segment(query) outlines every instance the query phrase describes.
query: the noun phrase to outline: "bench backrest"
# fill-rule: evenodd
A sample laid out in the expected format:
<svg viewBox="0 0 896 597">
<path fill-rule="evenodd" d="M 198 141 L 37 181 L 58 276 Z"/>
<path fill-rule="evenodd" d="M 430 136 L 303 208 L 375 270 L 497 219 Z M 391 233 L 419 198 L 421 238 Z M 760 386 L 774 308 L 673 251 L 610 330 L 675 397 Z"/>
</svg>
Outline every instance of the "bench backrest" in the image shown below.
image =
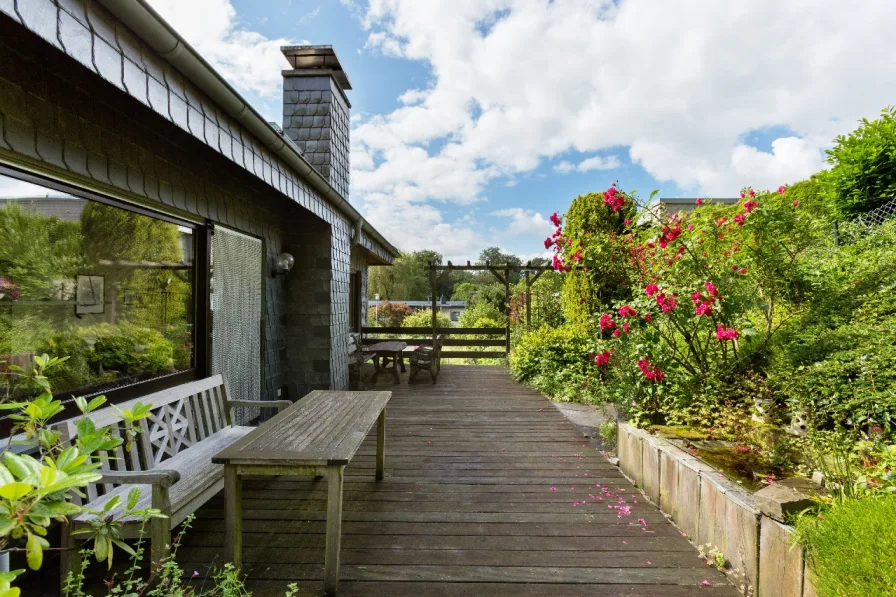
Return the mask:
<svg viewBox="0 0 896 597">
<path fill-rule="evenodd" d="M 157 467 L 167 459 L 214 433 L 231 425 L 226 382 L 220 374 L 184 384 L 116 405 L 100 409 L 88 415 L 97 428 L 109 428 L 113 436 L 125 438 L 125 429 L 118 409 L 132 409 L 137 402 L 153 405 L 149 416 L 134 424 L 142 430 L 128 449 L 125 443 L 113 450 L 97 454 L 105 470 L 130 471 L 146 471 Z M 69 443 L 76 435 L 75 418 L 60 423 L 55 427 L 62 432 L 62 440 Z M 110 486 L 100 487 L 90 485 L 86 491 L 90 501 L 111 488 Z"/>
</svg>

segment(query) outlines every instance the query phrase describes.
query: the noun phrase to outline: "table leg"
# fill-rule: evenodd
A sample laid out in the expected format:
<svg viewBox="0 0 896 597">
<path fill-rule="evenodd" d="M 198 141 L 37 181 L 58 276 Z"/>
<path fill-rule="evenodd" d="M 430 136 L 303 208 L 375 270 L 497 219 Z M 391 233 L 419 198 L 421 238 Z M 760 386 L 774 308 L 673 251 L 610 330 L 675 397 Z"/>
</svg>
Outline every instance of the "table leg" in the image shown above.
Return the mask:
<svg viewBox="0 0 896 597">
<path fill-rule="evenodd" d="M 406 371 L 405 367 L 404 356 L 404 351 L 403 351 L 399 353 L 398 354 L 398 360 L 401 370 L 402 374 Z"/>
<path fill-rule="evenodd" d="M 379 416 L 377 426 L 377 443 L 376 466 L 376 480 L 382 480 L 384 477 L 385 441 L 386 411 L 384 407 Z"/>
<path fill-rule="evenodd" d="M 344 465 L 327 466 L 328 486 L 328 497 L 325 548 L 324 590 L 327 595 L 335 595 L 337 590 L 339 575 L 340 545 L 341 535 L 342 501 L 343 479 Z"/>
<path fill-rule="evenodd" d="M 232 555 L 234 566 L 239 570 L 242 566 L 241 556 L 242 522 L 242 492 L 241 479 L 235 466 L 224 464 L 225 513 L 225 558 L 228 554 Z"/>
<path fill-rule="evenodd" d="M 400 384 L 399 361 L 401 357 L 401 353 L 399 352 L 393 354 L 393 368 L 394 384 Z"/>
</svg>

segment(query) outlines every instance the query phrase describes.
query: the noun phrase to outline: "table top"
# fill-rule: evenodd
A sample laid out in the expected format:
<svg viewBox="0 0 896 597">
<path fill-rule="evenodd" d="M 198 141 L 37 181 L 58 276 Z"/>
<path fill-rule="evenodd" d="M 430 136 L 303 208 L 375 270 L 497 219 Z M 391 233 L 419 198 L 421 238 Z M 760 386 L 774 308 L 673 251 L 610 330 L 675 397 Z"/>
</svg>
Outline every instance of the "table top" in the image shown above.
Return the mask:
<svg viewBox="0 0 896 597">
<path fill-rule="evenodd" d="M 386 341 L 373 344 L 365 347 L 365 350 L 372 352 L 387 352 L 391 353 L 402 352 L 407 347 L 407 343 L 400 341 Z"/>
<path fill-rule="evenodd" d="M 212 462 L 222 464 L 303 466 L 342 465 L 349 463 L 391 397 L 390 391 L 318 391 L 310 393 L 214 456 Z"/>
</svg>

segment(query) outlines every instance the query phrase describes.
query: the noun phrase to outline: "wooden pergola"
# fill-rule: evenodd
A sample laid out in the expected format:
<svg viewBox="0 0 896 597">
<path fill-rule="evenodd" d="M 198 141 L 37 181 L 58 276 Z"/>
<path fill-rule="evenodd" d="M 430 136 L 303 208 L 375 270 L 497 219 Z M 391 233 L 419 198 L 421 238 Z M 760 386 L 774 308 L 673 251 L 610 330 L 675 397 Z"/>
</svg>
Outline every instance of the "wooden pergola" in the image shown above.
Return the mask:
<svg viewBox="0 0 896 597">
<path fill-rule="evenodd" d="M 531 325 L 531 287 L 545 271 L 550 270 L 550 266 L 531 265 L 531 261 L 524 265 L 492 264 L 488 261 L 484 264 L 472 264 L 468 261 L 463 265 L 455 265 L 449 260 L 445 266 L 432 263 L 426 266 L 430 273 L 432 288 L 431 304 L 432 318 L 432 330 L 433 338 L 438 333 L 437 320 L 437 290 L 440 277 L 451 271 L 489 271 L 504 286 L 505 292 L 505 354 L 509 354 L 511 339 L 510 330 L 511 326 L 510 315 L 510 272 L 524 272 L 526 283 L 526 320 L 527 330 Z"/>
</svg>

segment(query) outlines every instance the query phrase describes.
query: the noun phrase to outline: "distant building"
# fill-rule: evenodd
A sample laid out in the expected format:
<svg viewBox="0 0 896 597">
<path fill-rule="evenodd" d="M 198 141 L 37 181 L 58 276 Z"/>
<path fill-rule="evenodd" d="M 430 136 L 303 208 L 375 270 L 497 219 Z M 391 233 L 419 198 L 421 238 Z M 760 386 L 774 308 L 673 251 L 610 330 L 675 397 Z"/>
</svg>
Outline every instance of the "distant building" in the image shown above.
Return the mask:
<svg viewBox="0 0 896 597">
<path fill-rule="evenodd" d="M 454 323 L 458 322 L 460 315 L 464 312 L 467 307 L 465 301 L 451 301 L 441 297 L 436 304 L 437 311 L 445 315 Z M 407 306 L 414 311 L 430 310 L 432 306 L 432 301 L 431 300 L 398 300 L 392 301 L 372 300 L 368 303 L 370 308 L 381 306 L 386 303 L 397 304 L 402 304 Z"/>
<path fill-rule="evenodd" d="M 659 203 L 666 213 L 671 215 L 680 211 L 689 212 L 693 211 L 696 206 L 697 198 L 660 198 Z M 732 205 L 739 202 L 741 198 L 722 197 L 724 198 L 712 198 L 711 202 L 717 204 Z"/>
</svg>

